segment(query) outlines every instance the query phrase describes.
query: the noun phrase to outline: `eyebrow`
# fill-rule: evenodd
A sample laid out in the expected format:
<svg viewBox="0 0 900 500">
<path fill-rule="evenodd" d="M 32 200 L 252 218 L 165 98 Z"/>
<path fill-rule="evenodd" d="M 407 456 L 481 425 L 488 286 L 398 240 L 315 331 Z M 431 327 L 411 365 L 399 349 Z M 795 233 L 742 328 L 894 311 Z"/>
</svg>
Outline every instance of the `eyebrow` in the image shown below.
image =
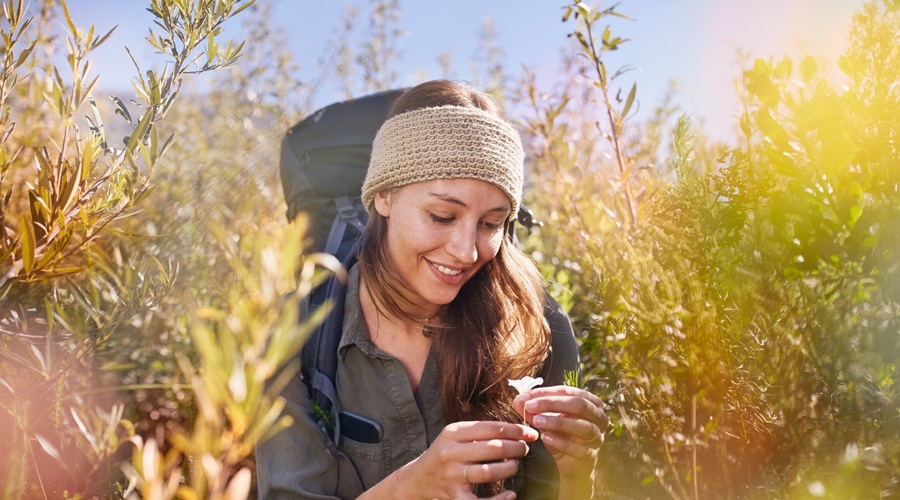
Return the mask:
<svg viewBox="0 0 900 500">
<path fill-rule="evenodd" d="M 468 208 L 467 204 L 461 200 L 447 193 L 443 193 L 429 192 L 429 196 L 430 195 L 443 201 L 466 208 Z M 491 208 L 488 212 L 501 212 L 509 213 L 510 209 L 508 205 Z"/>
</svg>

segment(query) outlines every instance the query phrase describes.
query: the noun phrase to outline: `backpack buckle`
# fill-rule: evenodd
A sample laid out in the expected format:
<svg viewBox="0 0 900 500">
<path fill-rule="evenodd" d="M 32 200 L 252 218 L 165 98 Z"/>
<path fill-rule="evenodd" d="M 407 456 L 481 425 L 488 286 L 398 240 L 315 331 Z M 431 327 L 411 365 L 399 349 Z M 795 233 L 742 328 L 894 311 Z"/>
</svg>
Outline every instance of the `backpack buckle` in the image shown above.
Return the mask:
<svg viewBox="0 0 900 500">
<path fill-rule="evenodd" d="M 334 199 L 335 202 L 338 216 L 345 221 L 351 222 L 358 217 L 356 210 L 348 196 L 342 196 Z"/>
</svg>

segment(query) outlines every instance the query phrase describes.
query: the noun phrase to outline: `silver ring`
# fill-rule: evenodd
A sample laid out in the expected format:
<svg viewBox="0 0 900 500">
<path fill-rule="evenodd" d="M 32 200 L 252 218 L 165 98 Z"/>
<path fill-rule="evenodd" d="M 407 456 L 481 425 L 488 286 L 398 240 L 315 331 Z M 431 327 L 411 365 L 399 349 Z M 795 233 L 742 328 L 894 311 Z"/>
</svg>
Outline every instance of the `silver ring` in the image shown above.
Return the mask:
<svg viewBox="0 0 900 500">
<path fill-rule="evenodd" d="M 593 448 L 595 444 L 597 449 L 598 448 L 603 445 L 604 439 L 604 433 L 599 431 L 599 433 L 595 431 L 591 439 L 585 441 L 584 444 L 589 446 Z"/>
</svg>

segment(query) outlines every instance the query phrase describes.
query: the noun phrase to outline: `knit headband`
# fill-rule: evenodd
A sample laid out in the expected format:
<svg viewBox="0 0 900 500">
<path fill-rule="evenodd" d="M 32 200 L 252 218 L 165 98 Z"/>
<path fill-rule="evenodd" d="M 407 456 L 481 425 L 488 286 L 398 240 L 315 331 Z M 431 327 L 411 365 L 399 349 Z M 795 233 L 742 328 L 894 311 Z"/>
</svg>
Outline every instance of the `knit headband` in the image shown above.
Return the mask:
<svg viewBox="0 0 900 500">
<path fill-rule="evenodd" d="M 519 135 L 510 123 L 478 108 L 455 106 L 440 106 L 409 111 L 388 119 L 379 130 L 374 141 L 369 167 L 362 189 L 363 206 L 369 207 L 377 192 L 425 180 L 467 178 L 478 179 L 497 185 L 509 198 L 511 203 L 510 218 L 516 218 L 522 193 L 524 154 Z"/>
</svg>

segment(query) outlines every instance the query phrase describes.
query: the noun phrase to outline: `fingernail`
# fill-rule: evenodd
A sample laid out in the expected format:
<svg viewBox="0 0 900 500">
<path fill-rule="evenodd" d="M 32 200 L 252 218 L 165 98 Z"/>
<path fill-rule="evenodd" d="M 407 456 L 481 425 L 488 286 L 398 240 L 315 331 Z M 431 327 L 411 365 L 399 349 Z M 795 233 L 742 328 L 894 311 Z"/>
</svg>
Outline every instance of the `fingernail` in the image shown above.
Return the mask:
<svg viewBox="0 0 900 500">
<path fill-rule="evenodd" d="M 534 425 L 538 426 L 542 426 L 546 424 L 547 422 L 547 417 L 546 417 L 542 415 L 537 415 L 535 416 L 534 416 L 532 422 L 533 420 Z"/>
<path fill-rule="evenodd" d="M 534 410 L 537 408 L 538 402 L 536 401 L 529 400 L 525 402 L 525 409 L 528 410 Z"/>
</svg>

